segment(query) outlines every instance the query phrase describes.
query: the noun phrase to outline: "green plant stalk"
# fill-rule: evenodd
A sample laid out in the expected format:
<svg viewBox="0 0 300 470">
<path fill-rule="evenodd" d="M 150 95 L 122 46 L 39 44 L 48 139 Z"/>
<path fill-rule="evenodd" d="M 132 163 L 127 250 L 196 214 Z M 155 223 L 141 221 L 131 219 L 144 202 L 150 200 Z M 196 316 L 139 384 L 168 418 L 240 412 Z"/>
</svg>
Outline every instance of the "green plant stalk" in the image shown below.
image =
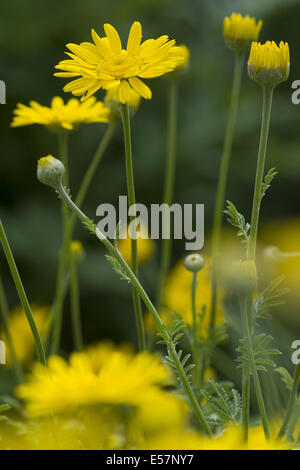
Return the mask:
<svg viewBox="0 0 300 470">
<path fill-rule="evenodd" d="M 289 442 L 294 442 L 294 434 L 297 423 L 299 418 L 300 412 L 300 407 L 298 403 L 296 403 L 293 409 L 292 415 L 287 428 L 287 436 L 286 440 Z"/>
<path fill-rule="evenodd" d="M 170 81 L 168 93 L 168 111 L 167 134 L 167 143 L 166 166 L 164 186 L 163 197 L 163 202 L 171 206 L 173 201 L 175 177 L 176 165 L 176 152 L 178 103 L 178 87 L 176 78 L 174 78 Z M 158 277 L 157 298 L 156 304 L 158 311 L 162 308 L 163 293 L 165 280 L 169 270 L 171 261 L 172 241 L 170 233 L 170 237 L 162 240 L 161 263 Z M 169 220 L 165 220 L 162 224 L 167 224 Z"/>
<path fill-rule="evenodd" d="M 125 150 L 126 176 L 127 184 L 128 202 L 129 206 L 134 206 L 136 202 L 135 197 L 135 192 L 133 170 L 131 134 L 129 109 L 128 104 L 120 104 L 123 127 Z M 139 350 L 142 351 L 146 349 L 145 335 L 142 310 L 140 297 L 136 289 L 132 288 L 133 302 L 136 322 Z M 132 271 L 138 279 L 138 259 L 137 240 L 131 237 L 131 263 Z M 135 219 L 135 215 L 130 217 L 130 222 Z"/>
<path fill-rule="evenodd" d="M 215 325 L 216 310 L 217 302 L 217 287 L 218 255 L 220 247 L 222 220 L 228 176 L 231 154 L 234 133 L 236 121 L 242 77 L 244 53 L 236 52 L 235 55 L 235 63 L 234 72 L 227 124 L 224 142 L 220 169 L 214 213 L 212 236 L 212 294 L 210 318 L 210 326 L 212 329 Z"/>
<path fill-rule="evenodd" d="M 46 366 L 46 359 L 41 338 L 33 316 L 28 299 L 25 292 L 14 258 L 1 220 L 0 221 L 0 240 L 12 275 L 19 298 L 24 311 L 26 316 L 34 338 L 35 342 L 38 360 L 44 365 Z"/>
<path fill-rule="evenodd" d="M 108 127 L 98 146 L 97 150 L 92 158 L 81 184 L 75 201 L 77 206 L 81 207 L 84 201 L 91 182 L 94 176 L 98 166 L 102 158 L 113 135 L 116 124 L 111 123 Z M 63 304 L 64 299 L 67 289 L 67 282 L 66 267 L 68 259 L 67 252 L 67 240 L 72 240 L 72 238 L 76 221 L 76 216 L 72 213 L 69 218 L 68 231 L 69 231 L 68 235 L 65 239 L 61 251 L 61 255 L 59 258 L 59 262 L 57 270 L 56 293 L 55 297 L 57 300 L 57 310 L 59 310 Z M 50 332 L 53 325 L 53 317 L 47 335 L 46 343 L 48 343 L 50 336 Z M 55 302 L 53 305 L 55 310 Z M 54 349 L 56 349 L 55 345 Z"/>
<path fill-rule="evenodd" d="M 14 345 L 9 328 L 8 323 L 9 313 L 9 309 L 7 300 L 2 280 L 1 275 L 0 276 L 0 310 L 2 313 L 2 317 L 4 330 L 6 334 L 8 344 L 11 355 L 13 367 L 16 379 L 18 383 L 22 383 L 24 377 L 23 373 L 22 368 L 17 359 L 16 353 Z"/>
<path fill-rule="evenodd" d="M 194 372 L 193 374 L 194 378 L 195 385 L 200 385 L 201 371 L 200 357 L 199 353 L 198 334 L 198 326 L 197 317 L 196 302 L 197 280 L 197 272 L 193 272 L 192 276 L 191 291 L 192 314 L 193 322 L 193 345 L 192 343 L 193 349 L 193 361 L 195 365 Z"/>
<path fill-rule="evenodd" d="M 70 254 L 70 282 L 71 304 L 71 313 L 73 333 L 73 337 L 75 349 L 79 351 L 83 349 L 83 343 L 82 330 L 80 308 L 80 296 L 79 292 L 78 271 L 77 263 L 74 255 Z"/>
<path fill-rule="evenodd" d="M 251 377 L 249 372 L 243 370 L 242 385 L 242 426 L 243 438 L 246 443 L 248 440 L 249 418 L 250 401 L 251 381 Z"/>
<path fill-rule="evenodd" d="M 289 399 L 285 416 L 281 427 L 278 436 L 278 438 L 282 438 L 285 434 L 290 421 L 295 404 L 297 397 L 297 393 L 300 381 L 300 364 L 298 364 L 295 369 L 292 388 L 289 398 Z"/>
<path fill-rule="evenodd" d="M 63 287 L 66 274 L 69 257 L 69 247 L 71 241 L 69 227 L 69 213 L 67 205 L 62 200 L 62 212 L 63 234 L 63 240 L 59 258 L 57 271 L 55 296 L 53 304 L 52 324 L 50 324 L 50 329 L 52 326 L 52 339 L 50 349 L 50 353 L 54 355 L 58 353 L 60 344 L 61 336 L 64 298 L 64 293 L 65 291 Z M 65 171 L 63 179 L 64 184 L 68 187 L 69 178 L 68 169 L 68 139 L 67 132 L 61 132 L 58 134 L 59 152 L 60 158 L 65 167 Z"/>
<path fill-rule="evenodd" d="M 265 162 L 268 138 L 273 94 L 274 88 L 263 87 L 263 102 L 262 117 L 260 139 L 259 147 L 254 191 L 252 209 L 250 233 L 247 254 L 247 258 L 250 260 L 255 260 L 256 254 L 256 248 L 258 227 L 261 202 L 262 197 L 261 192 L 264 176 Z"/>
<path fill-rule="evenodd" d="M 243 298 L 241 301 L 241 312 L 243 333 L 246 347 L 250 371 L 245 371 L 247 375 L 250 374 L 253 376 L 254 386 L 259 409 L 263 427 L 266 440 L 271 438 L 267 416 L 265 406 L 255 362 L 253 350 L 252 345 L 252 340 L 248 322 L 247 303 L 247 299 Z M 245 408 L 245 414 L 244 416 L 248 415 L 249 406 L 250 400 L 249 395 L 250 387 L 248 387 L 249 389 L 247 393 L 248 396 L 243 396 L 243 413 Z M 243 423 L 243 428 L 245 428 L 245 423 Z M 244 389 L 244 393 L 248 390 Z M 248 407 L 248 409 L 246 412 L 246 407 Z"/>
<path fill-rule="evenodd" d="M 131 284 L 143 301 L 147 309 L 153 317 L 153 318 L 158 329 L 163 335 L 168 334 L 168 330 L 162 321 L 158 313 L 150 299 L 134 273 L 115 246 L 101 233 L 84 213 L 76 206 L 62 186 L 61 186 L 56 190 L 60 196 L 69 206 L 69 207 L 83 223 L 87 227 L 92 230 L 97 237 L 102 242 L 109 252 L 120 264 L 120 265 L 130 280 Z M 204 414 L 199 404 L 192 388 L 189 383 L 188 379 L 180 361 L 174 345 L 171 340 L 166 346 L 169 348 L 170 354 L 176 366 L 178 374 L 181 380 L 182 384 L 201 427 L 207 435 L 211 435 L 211 431 Z"/>
</svg>

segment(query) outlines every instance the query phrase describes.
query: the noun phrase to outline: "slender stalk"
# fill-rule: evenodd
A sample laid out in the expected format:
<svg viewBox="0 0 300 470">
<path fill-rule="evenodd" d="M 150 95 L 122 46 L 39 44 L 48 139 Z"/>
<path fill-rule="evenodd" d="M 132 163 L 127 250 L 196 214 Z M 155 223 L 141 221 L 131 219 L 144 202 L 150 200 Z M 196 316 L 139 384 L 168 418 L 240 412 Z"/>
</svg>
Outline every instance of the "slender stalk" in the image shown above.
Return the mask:
<svg viewBox="0 0 300 470">
<path fill-rule="evenodd" d="M 36 348 L 38 360 L 44 365 L 46 366 L 46 359 L 40 335 L 33 316 L 28 299 L 25 292 L 14 258 L 11 250 L 1 219 L 0 221 L 0 239 L 7 261 L 13 278 L 20 301 L 27 318 L 30 327 L 35 341 Z"/>
<path fill-rule="evenodd" d="M 131 137 L 130 118 L 128 104 L 120 104 L 123 127 L 125 150 L 126 175 L 127 183 L 128 202 L 129 206 L 134 206 L 136 202 L 135 197 L 135 192 L 133 171 L 132 150 Z M 141 303 L 139 295 L 135 289 L 132 289 L 133 302 L 137 329 L 139 350 L 145 350 L 146 346 L 145 340 L 145 336 Z M 135 238 L 131 238 L 131 267 L 134 274 L 138 279 L 138 260 L 137 241 Z M 134 220 L 136 216 L 131 216 L 130 221 Z"/>
<path fill-rule="evenodd" d="M 163 198 L 163 203 L 170 205 L 172 204 L 173 200 L 175 178 L 176 164 L 176 152 L 177 130 L 178 91 L 176 78 L 173 78 L 169 84 L 168 97 L 168 111 L 167 134 L 167 144 L 166 165 Z M 170 267 L 172 244 L 171 233 L 170 237 L 162 240 L 161 262 L 159 274 L 158 278 L 157 297 L 156 305 L 158 310 L 160 310 L 162 306 L 163 291 L 166 277 Z M 164 220 L 162 224 L 167 225 L 169 222 L 169 217 L 168 220 Z"/>
<path fill-rule="evenodd" d="M 250 390 L 251 380 L 250 373 L 248 373 L 248 371 L 243 370 L 242 385 L 242 424 L 243 438 L 247 443 L 248 439 L 249 420 L 250 398 Z"/>
<path fill-rule="evenodd" d="M 77 263 L 75 257 L 71 253 L 70 258 L 70 265 L 69 263 L 70 271 L 70 282 L 71 304 L 71 312 L 72 320 L 73 336 L 75 349 L 79 351 L 83 349 L 82 327 L 81 323 L 80 304 L 79 286 L 78 279 L 78 274 Z"/>
<path fill-rule="evenodd" d="M 46 344 L 49 342 L 51 328 L 53 327 L 54 319 L 56 315 L 59 315 L 59 312 L 62 307 L 67 288 L 68 279 L 66 269 L 68 259 L 67 252 L 67 245 L 72 239 L 76 221 L 76 216 L 72 213 L 69 218 L 68 233 L 63 242 L 63 245 L 61 249 L 57 271 L 56 289 L 55 300 L 53 304 L 54 313 L 47 334 Z M 78 207 L 81 207 L 84 201 L 92 180 L 99 164 L 106 150 L 115 130 L 115 124 L 111 123 L 108 127 L 98 146 L 94 155 L 91 160 L 84 177 L 82 181 L 75 200 Z M 54 351 L 57 350 L 57 345 L 52 345 Z M 63 151 L 62 140 L 60 146 Z"/>
<path fill-rule="evenodd" d="M 10 331 L 8 323 L 9 315 L 9 309 L 7 300 L 3 284 L 1 274 L 0 276 L 0 310 L 2 314 L 3 325 L 7 340 L 11 356 L 14 371 L 16 379 L 20 383 L 23 381 L 24 377 L 21 365 L 19 364 L 16 353 L 13 340 Z"/>
<path fill-rule="evenodd" d="M 70 239 L 69 222 L 69 213 L 67 205 L 62 200 L 62 212 L 63 234 L 63 240 L 58 263 L 56 282 L 55 298 L 53 304 L 52 326 L 53 330 L 52 333 L 52 340 L 49 353 L 54 354 L 58 354 L 61 337 L 64 297 L 65 288 L 64 290 L 64 280 L 66 275 L 67 265 L 69 257 L 69 249 L 71 238 Z M 69 184 L 68 159 L 68 137 L 66 132 L 61 132 L 58 134 L 59 156 L 65 167 L 65 171 L 63 181 L 67 188 Z"/>
<path fill-rule="evenodd" d="M 288 442 L 293 442 L 294 440 L 294 436 L 295 428 L 296 428 L 299 417 L 300 411 L 300 407 L 298 403 L 296 403 L 293 409 L 289 423 L 287 429 L 287 438 L 286 438 Z"/>
<path fill-rule="evenodd" d="M 196 385 L 199 385 L 201 368 L 199 351 L 198 336 L 198 324 L 197 319 L 196 302 L 197 280 L 197 272 L 193 272 L 192 278 L 191 289 L 192 316 L 193 320 L 193 361 L 195 365 L 194 372 L 194 381 Z"/>
<path fill-rule="evenodd" d="M 300 363 L 296 366 L 293 379 L 293 384 L 289 399 L 285 416 L 281 427 L 278 436 L 278 438 L 282 438 L 285 434 L 291 418 L 297 397 L 297 393 L 300 381 Z"/>
<path fill-rule="evenodd" d="M 252 208 L 251 223 L 249 243 L 247 253 L 247 258 L 255 260 L 256 252 L 257 235 L 261 201 L 262 198 L 261 191 L 263 181 L 268 137 L 273 95 L 274 88 L 263 87 L 263 103 L 262 118 L 260 139 L 257 164 L 255 184 Z"/>
<path fill-rule="evenodd" d="M 60 196 L 69 206 L 69 207 L 84 224 L 87 228 L 88 226 L 104 245 L 112 256 L 118 261 L 121 267 L 129 278 L 132 285 L 142 299 L 147 309 L 153 317 L 153 318 L 158 329 L 164 336 L 168 335 L 168 330 L 162 321 L 156 309 L 133 271 L 126 262 L 119 251 L 115 247 L 93 224 L 89 219 L 74 203 L 61 185 L 57 190 Z M 174 344 L 171 340 L 168 344 L 169 352 L 176 366 L 177 371 L 185 391 L 189 399 L 198 420 L 202 428 L 206 434 L 211 435 L 211 431 L 204 414 L 199 404 L 181 363 L 175 348 Z"/>
<path fill-rule="evenodd" d="M 252 340 L 248 322 L 247 303 L 247 299 L 243 298 L 241 301 L 241 312 L 243 332 L 246 349 L 247 356 L 249 363 L 249 371 L 246 365 L 244 372 L 246 373 L 246 377 L 244 377 L 244 392 L 248 393 L 243 398 L 243 412 L 246 411 L 244 417 L 248 420 L 248 417 L 246 418 L 246 413 L 248 416 L 249 405 L 250 400 L 249 396 L 250 388 L 248 387 L 249 391 L 247 390 L 246 385 L 249 380 L 248 375 L 252 374 L 253 378 L 255 391 L 261 418 L 264 431 L 266 439 L 270 439 L 270 433 L 267 415 L 266 413 L 265 406 L 255 362 L 253 350 L 252 345 Z M 243 429 L 245 429 L 246 425 L 244 421 L 243 425 Z M 244 430 L 244 437 L 246 434 Z"/>
<path fill-rule="evenodd" d="M 215 324 L 216 309 L 217 301 L 217 287 L 218 255 L 220 246 L 222 219 L 228 175 L 234 133 L 236 121 L 241 84 L 244 54 L 237 52 L 235 54 L 235 63 L 229 111 L 221 161 L 215 205 L 214 214 L 212 236 L 212 258 L 213 262 L 212 269 L 212 296 L 210 320 L 210 327 L 213 328 Z"/>
</svg>

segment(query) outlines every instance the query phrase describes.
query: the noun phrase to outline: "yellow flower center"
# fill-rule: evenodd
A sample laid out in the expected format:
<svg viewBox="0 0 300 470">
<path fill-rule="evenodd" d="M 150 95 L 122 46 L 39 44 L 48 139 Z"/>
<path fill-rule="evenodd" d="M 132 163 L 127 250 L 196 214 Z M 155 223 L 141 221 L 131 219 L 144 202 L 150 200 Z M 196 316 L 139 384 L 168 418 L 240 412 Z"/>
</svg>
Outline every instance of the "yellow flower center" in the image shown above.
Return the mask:
<svg viewBox="0 0 300 470">
<path fill-rule="evenodd" d="M 126 50 L 122 50 L 120 54 L 108 58 L 102 61 L 98 66 L 97 70 L 99 74 L 104 74 L 114 78 L 119 79 L 135 76 L 140 72 L 142 64 L 142 60 L 138 56 L 130 55 Z"/>
</svg>

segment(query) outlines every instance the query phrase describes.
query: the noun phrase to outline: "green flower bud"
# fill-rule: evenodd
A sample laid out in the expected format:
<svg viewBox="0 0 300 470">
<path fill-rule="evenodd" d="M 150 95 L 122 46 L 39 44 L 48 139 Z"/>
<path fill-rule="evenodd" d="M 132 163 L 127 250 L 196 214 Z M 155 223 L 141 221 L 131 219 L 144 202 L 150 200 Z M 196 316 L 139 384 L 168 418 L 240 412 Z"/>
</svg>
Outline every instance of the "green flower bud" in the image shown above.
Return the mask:
<svg viewBox="0 0 300 470">
<path fill-rule="evenodd" d="M 187 255 L 184 261 L 184 265 L 186 268 L 187 269 L 192 272 L 197 272 L 204 268 L 205 262 L 204 258 L 199 254 L 197 253 Z"/>
<path fill-rule="evenodd" d="M 65 170 L 63 163 L 59 160 L 50 155 L 39 159 L 37 169 L 37 176 L 38 180 L 42 183 L 50 186 L 56 189 L 62 184 L 62 180 Z"/>
</svg>

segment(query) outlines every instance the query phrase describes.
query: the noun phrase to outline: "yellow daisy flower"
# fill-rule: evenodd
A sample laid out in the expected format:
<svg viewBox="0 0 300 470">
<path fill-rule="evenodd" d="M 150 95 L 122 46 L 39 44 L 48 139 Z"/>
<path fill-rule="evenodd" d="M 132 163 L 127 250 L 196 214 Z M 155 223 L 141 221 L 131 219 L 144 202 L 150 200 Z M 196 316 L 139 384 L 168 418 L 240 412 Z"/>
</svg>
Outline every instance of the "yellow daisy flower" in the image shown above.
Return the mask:
<svg viewBox="0 0 300 470">
<path fill-rule="evenodd" d="M 161 389 L 161 385 L 170 383 L 170 373 L 157 356 L 147 353 L 142 353 L 135 355 L 128 351 L 108 348 L 109 352 L 102 364 L 98 363 L 98 368 L 94 369 L 95 359 L 91 361 L 87 352 L 72 354 L 69 363 L 57 356 L 49 357 L 48 368 L 44 368 L 41 364 L 35 364 L 28 382 L 16 388 L 17 396 L 26 401 L 27 411 L 31 417 L 47 416 L 52 413 L 66 413 L 80 407 L 99 406 L 115 406 L 126 405 L 136 407 L 150 406 L 160 398 L 164 401 L 169 395 Z M 103 349 L 99 352 L 104 359 Z"/>
<path fill-rule="evenodd" d="M 33 336 L 25 314 L 21 307 L 17 307 L 10 313 L 8 320 L 8 327 L 14 347 L 17 359 L 21 364 L 28 365 L 33 361 L 35 354 L 35 344 Z M 41 337 L 44 337 L 47 331 L 50 318 L 50 309 L 46 307 L 33 306 L 31 308 L 35 321 Z M 7 343 L 7 364 L 12 365 L 12 358 L 5 332 L 1 332 L 1 338 Z"/>
<path fill-rule="evenodd" d="M 152 95 L 150 88 L 140 79 L 156 78 L 174 70 L 182 61 L 181 49 L 175 46 L 175 40 L 170 40 L 166 34 L 156 39 L 148 39 L 142 43 L 142 28 L 140 23 L 136 21 L 131 26 L 126 49 L 123 49 L 119 34 L 111 24 L 104 24 L 105 37 L 100 37 L 93 29 L 91 32 L 94 43 L 84 42 L 79 45 L 69 43 L 66 47 L 72 52 L 66 52 L 70 59 L 62 61 L 55 67 L 63 72 L 55 72 L 55 76 L 68 78 L 73 77 L 80 77 L 70 82 L 64 87 L 64 91 L 71 92 L 76 96 L 81 96 L 84 101 L 100 89 L 109 90 L 115 88 L 119 103 L 128 103 L 132 98 L 132 94 L 135 93 L 146 99 L 151 99 Z"/>
<path fill-rule="evenodd" d="M 84 103 L 80 103 L 80 101 L 74 98 L 71 99 L 65 104 L 61 97 L 56 96 L 52 100 L 50 107 L 43 106 L 34 101 L 31 101 L 29 107 L 19 103 L 14 111 L 14 117 L 10 127 L 16 127 L 34 124 L 40 124 L 55 130 L 63 129 L 68 131 L 72 130 L 82 123 L 109 122 L 111 110 L 101 102 L 96 102 L 96 98 L 92 98 Z"/>
<path fill-rule="evenodd" d="M 290 65 L 289 43 L 281 41 L 279 46 L 273 41 L 268 41 L 264 44 L 257 42 L 252 42 L 248 64 L 248 71 L 249 77 L 263 86 L 268 86 L 273 87 L 287 79 L 289 75 Z"/>
<path fill-rule="evenodd" d="M 261 19 L 257 22 L 254 17 L 249 17 L 247 14 L 244 18 L 240 13 L 232 13 L 231 17 L 225 17 L 223 25 L 223 31 L 225 38 L 245 40 L 252 41 L 257 39 L 261 29 L 263 23 Z"/>
</svg>

